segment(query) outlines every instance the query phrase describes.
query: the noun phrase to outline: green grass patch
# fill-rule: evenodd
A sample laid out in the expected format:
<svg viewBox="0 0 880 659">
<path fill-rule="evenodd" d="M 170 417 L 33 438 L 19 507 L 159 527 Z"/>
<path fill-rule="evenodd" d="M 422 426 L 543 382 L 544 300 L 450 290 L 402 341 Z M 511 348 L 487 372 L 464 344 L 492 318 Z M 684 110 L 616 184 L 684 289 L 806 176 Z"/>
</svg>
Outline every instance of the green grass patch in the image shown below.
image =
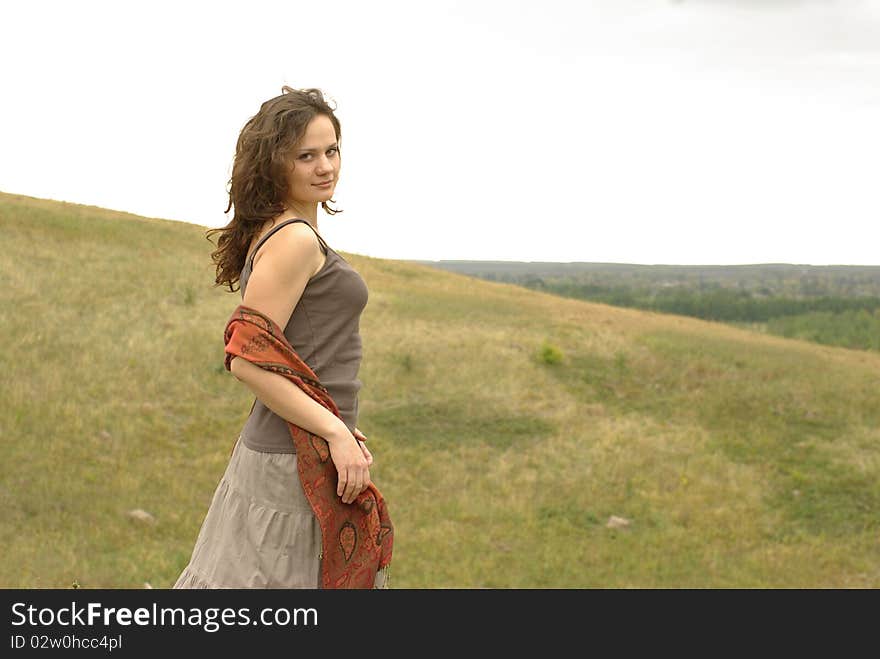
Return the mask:
<svg viewBox="0 0 880 659">
<path fill-rule="evenodd" d="M 484 401 L 467 399 L 467 401 L 442 401 L 434 400 L 416 401 L 371 413 L 370 418 L 371 427 L 389 440 L 403 444 L 425 445 L 443 448 L 463 444 L 482 443 L 495 448 L 506 448 L 524 443 L 537 443 L 554 432 L 555 424 L 537 416 L 517 413 L 495 408 L 491 400 Z"/>
</svg>

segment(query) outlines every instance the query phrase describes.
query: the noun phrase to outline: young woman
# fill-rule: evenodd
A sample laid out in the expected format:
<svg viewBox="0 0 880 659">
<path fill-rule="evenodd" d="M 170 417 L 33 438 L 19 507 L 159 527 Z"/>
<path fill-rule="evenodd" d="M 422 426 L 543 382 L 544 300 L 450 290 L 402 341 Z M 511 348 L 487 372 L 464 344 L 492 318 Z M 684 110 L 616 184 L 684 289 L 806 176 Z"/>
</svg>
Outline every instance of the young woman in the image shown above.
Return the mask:
<svg viewBox="0 0 880 659">
<path fill-rule="evenodd" d="M 253 392 L 255 400 L 203 522 L 190 560 L 173 588 L 320 588 L 322 529 L 303 489 L 289 423 L 326 440 L 338 477 L 337 494 L 346 505 L 371 485 L 369 469 L 373 459 L 356 424 L 360 383 L 357 376 L 362 354 L 358 320 L 369 296 L 365 282 L 349 263 L 325 243 L 318 230 L 318 204 L 330 215 L 340 212 L 328 206 L 340 175 L 340 123 L 319 89 L 295 89 L 285 86 L 282 94 L 263 103 L 258 113 L 246 122 L 237 141 L 227 211 L 234 206 L 234 218 L 225 227 L 208 231 L 221 233 L 212 258 L 217 267 L 216 285 L 240 283 L 243 305 L 272 319 L 339 408 L 338 416 L 281 374 L 236 356 L 226 363 L 233 375 Z M 377 569 L 373 588 L 386 587 L 387 568 Z"/>
</svg>

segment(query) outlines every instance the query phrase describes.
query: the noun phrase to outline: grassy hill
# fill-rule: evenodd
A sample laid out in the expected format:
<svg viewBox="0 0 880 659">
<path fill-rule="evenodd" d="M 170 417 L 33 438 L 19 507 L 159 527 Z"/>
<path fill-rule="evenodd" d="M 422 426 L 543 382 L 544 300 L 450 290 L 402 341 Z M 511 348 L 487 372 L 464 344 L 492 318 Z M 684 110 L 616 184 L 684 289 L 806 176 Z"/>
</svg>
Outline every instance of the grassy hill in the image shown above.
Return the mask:
<svg viewBox="0 0 880 659">
<path fill-rule="evenodd" d="M 376 461 L 371 474 L 388 501 L 396 529 L 393 587 L 496 587 L 879 587 L 880 574 L 880 355 L 764 335 L 720 324 L 563 298 L 413 264 L 344 253 L 367 281 L 371 295 L 360 324 L 364 345 L 359 426 L 370 438 Z M 161 588 L 170 587 L 189 557 L 204 514 L 254 398 L 223 366 L 222 329 L 241 296 L 215 287 L 204 226 L 0 193 L 0 272 L 6 281 L 0 325 L 0 506 L 0 587 Z M 137 508 L 149 512 L 153 521 L 136 520 L 127 513 Z M 608 527 L 611 516 L 626 518 L 628 526 Z"/>
</svg>

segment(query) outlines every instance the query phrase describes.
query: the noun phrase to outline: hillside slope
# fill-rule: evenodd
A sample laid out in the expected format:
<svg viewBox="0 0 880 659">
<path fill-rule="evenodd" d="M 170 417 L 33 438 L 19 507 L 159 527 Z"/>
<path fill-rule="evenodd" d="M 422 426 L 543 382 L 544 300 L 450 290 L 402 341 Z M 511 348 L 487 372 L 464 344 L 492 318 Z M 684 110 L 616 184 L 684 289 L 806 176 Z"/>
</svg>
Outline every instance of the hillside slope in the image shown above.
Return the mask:
<svg viewBox="0 0 880 659">
<path fill-rule="evenodd" d="M 880 587 L 880 355 L 766 336 L 708 322 L 571 300 L 408 263 L 342 253 L 368 282 L 369 300 L 361 321 L 364 350 L 358 426 L 369 436 L 376 463 L 371 474 L 386 497 L 396 526 L 393 587 Z M 0 587 L 68 587 L 75 581 L 83 588 L 169 587 L 188 559 L 202 519 L 254 398 L 223 367 L 222 329 L 241 296 L 216 287 L 204 227 L 0 192 L 0 272 L 4 276 L 0 386 L 0 545 L 6 558 L 0 566 Z M 152 522 L 131 517 L 136 508 L 149 512 Z M 612 515 L 629 521 L 622 527 L 607 526 Z"/>
</svg>

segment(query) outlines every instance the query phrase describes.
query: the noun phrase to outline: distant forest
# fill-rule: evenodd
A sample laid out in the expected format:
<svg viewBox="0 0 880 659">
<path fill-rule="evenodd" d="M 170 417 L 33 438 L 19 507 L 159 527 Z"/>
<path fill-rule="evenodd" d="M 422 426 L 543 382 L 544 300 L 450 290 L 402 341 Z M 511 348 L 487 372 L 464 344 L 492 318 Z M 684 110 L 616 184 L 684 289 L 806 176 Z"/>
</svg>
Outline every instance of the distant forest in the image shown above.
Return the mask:
<svg viewBox="0 0 880 659">
<path fill-rule="evenodd" d="M 820 266 L 791 264 L 719 265 L 651 265 L 577 262 L 571 263 L 440 260 L 414 262 L 488 280 L 510 283 L 545 292 L 619 306 L 676 314 L 729 323 L 763 332 L 856 349 L 880 350 L 880 266 Z"/>
</svg>

